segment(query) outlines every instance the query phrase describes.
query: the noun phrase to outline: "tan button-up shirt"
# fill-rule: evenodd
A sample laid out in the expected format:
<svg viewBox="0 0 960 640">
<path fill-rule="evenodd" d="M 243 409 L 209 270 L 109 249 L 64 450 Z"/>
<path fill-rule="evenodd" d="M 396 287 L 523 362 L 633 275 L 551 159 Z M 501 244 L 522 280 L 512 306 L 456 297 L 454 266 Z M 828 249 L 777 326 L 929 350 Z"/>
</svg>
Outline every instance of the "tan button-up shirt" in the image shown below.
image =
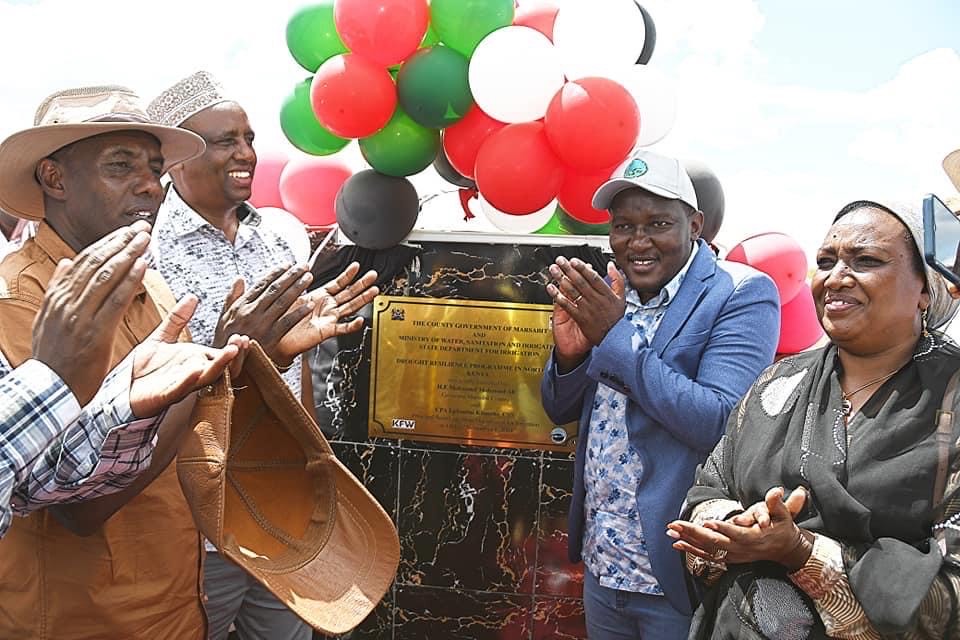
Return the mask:
<svg viewBox="0 0 960 640">
<path fill-rule="evenodd" d="M 83 538 L 68 532 L 45 510 L 17 520 L 0 543 L 0 638 L 34 638 L 64 640 L 116 638 L 153 640 L 158 638 L 199 639 L 205 638 L 205 621 L 201 601 L 202 542 L 178 483 L 173 463 L 142 492 L 113 515 L 97 533 Z M 15 367 L 31 355 L 32 324 L 58 261 L 76 254 L 49 225 L 42 223 L 35 238 L 0 262 L 0 280 L 6 287 L 0 294 L 0 350 Z M 148 272 L 145 289 L 137 295 L 124 317 L 114 345 L 114 366 L 159 324 L 161 311 L 173 298 L 157 273 Z"/>
</svg>

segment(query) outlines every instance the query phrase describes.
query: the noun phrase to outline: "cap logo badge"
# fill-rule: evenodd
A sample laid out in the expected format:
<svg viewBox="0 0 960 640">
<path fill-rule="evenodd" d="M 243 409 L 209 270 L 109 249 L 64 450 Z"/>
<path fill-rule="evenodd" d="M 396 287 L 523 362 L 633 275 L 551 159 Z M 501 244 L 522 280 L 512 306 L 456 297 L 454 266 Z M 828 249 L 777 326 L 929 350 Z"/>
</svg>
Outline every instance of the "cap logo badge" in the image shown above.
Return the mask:
<svg viewBox="0 0 960 640">
<path fill-rule="evenodd" d="M 636 178 L 642 176 L 648 172 L 648 164 L 643 160 L 635 157 L 627 166 L 624 172 L 624 178 Z"/>
</svg>

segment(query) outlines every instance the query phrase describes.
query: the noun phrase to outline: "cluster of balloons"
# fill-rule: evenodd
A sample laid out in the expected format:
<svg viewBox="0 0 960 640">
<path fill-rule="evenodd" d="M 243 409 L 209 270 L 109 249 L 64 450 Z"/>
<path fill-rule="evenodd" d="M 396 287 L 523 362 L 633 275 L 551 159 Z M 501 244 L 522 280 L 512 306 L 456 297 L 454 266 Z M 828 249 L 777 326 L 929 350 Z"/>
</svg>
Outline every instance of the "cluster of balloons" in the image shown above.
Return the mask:
<svg viewBox="0 0 960 640">
<path fill-rule="evenodd" d="M 292 159 L 282 152 L 269 151 L 259 154 L 252 186 L 251 204 L 260 209 L 267 208 L 282 209 L 294 215 L 305 225 L 316 227 L 330 226 L 335 219 L 335 200 L 337 192 L 352 174 L 352 170 L 344 163 L 336 159 L 321 157 L 304 157 Z"/>
<path fill-rule="evenodd" d="M 484 213 L 496 227 L 513 232 L 562 233 L 569 225 L 559 225 L 554 215 L 559 207 L 565 217 L 591 227 L 590 233 L 602 233 L 609 214 L 591 207 L 592 194 L 635 147 L 652 144 L 663 138 L 671 129 L 676 109 L 675 93 L 662 76 L 645 66 L 653 52 L 656 30 L 648 13 L 632 0 L 600 0 L 596 2 L 566 3 L 561 8 L 549 0 L 520 2 L 512 22 L 489 33 L 472 49 L 467 72 L 468 85 L 475 104 L 462 119 L 444 129 L 442 139 L 445 166 L 437 170 L 454 185 L 469 186 L 463 179 L 476 181 Z M 442 28 L 435 27 L 443 41 Z"/>
<path fill-rule="evenodd" d="M 366 222 L 412 229 L 419 208 L 402 209 L 393 196 L 410 190 L 399 182 L 433 165 L 441 176 L 458 187 L 479 189 L 485 214 L 514 231 L 536 231 L 549 224 L 559 204 L 567 216 L 586 225 L 603 225 L 608 215 L 589 204 L 593 191 L 636 146 L 654 144 L 672 128 L 676 105 L 675 93 L 665 79 L 647 66 L 657 38 L 650 15 L 633 0 L 597 0 L 565 3 L 561 8 L 551 0 L 347 0 L 322 0 L 297 11 L 287 23 L 287 43 L 292 57 L 312 75 L 295 87 L 281 106 L 281 127 L 293 146 L 318 157 L 335 153 L 355 138 L 373 174 L 348 178 L 365 186 L 336 201 L 336 219 L 346 233 L 361 209 L 371 212 L 385 202 L 388 206 Z"/>
<path fill-rule="evenodd" d="M 807 259 L 802 247 L 791 237 L 783 233 L 770 232 L 749 237 L 731 249 L 725 259 L 747 264 L 769 275 L 773 280 L 779 292 L 781 307 L 781 322 L 779 343 L 777 349 L 777 354 L 786 355 L 798 353 L 816 344 L 824 334 L 817 315 L 810 287 L 807 281 Z"/>
</svg>

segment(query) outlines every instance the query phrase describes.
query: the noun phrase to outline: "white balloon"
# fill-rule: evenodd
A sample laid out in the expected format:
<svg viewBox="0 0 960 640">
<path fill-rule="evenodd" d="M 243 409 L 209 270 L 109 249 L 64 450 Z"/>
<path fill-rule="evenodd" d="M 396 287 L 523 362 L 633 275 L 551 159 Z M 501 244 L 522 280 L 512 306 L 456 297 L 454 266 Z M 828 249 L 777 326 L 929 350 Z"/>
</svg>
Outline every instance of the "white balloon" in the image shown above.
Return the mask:
<svg viewBox="0 0 960 640">
<path fill-rule="evenodd" d="M 479 43 L 470 61 L 468 75 L 470 89 L 475 101 L 480 108 L 494 119 L 509 123 L 532 121 L 543 117 L 552 98 L 565 82 L 557 52 L 548 38 L 536 30 L 522 26 L 507 26 L 492 32 Z"/>
<path fill-rule="evenodd" d="M 484 198 L 482 193 L 479 197 L 482 210 L 490 223 L 502 231 L 512 233 L 532 233 L 542 228 L 550 221 L 557 207 L 557 202 L 553 200 L 541 210 L 529 214 L 519 215 L 506 213 L 497 209 Z"/>
<path fill-rule="evenodd" d="M 263 220 L 263 224 L 272 230 L 289 243 L 295 259 L 298 264 L 305 264 L 310 258 L 310 242 L 304 224 L 291 213 L 283 209 L 274 207 L 263 207 L 257 209 Z"/>
<path fill-rule="evenodd" d="M 608 73 L 609 78 L 623 85 L 632 95 L 637 105 L 640 116 L 640 127 L 636 146 L 643 147 L 652 145 L 663 139 L 673 128 L 677 114 L 677 92 L 674 83 L 663 73 L 655 67 L 634 64 L 616 68 Z"/>
<path fill-rule="evenodd" d="M 562 67 L 568 79 L 573 80 L 589 76 L 605 76 L 612 67 L 636 63 L 643 49 L 645 28 L 642 14 L 633 0 L 581 0 L 561 4 L 554 27 L 553 41 L 560 56 Z"/>
</svg>

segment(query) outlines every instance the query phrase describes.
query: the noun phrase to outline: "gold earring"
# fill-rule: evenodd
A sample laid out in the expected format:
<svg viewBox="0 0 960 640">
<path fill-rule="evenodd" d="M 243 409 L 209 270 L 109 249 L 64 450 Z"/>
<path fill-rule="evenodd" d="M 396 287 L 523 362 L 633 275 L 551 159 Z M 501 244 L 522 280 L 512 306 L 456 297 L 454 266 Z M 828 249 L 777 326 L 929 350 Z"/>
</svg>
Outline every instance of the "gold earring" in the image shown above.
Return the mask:
<svg viewBox="0 0 960 640">
<path fill-rule="evenodd" d="M 930 332 L 928 326 L 928 309 L 921 309 L 921 319 L 922 335 L 918 345 L 925 342 L 924 346 L 912 356 L 915 360 L 923 357 L 929 354 L 935 349 L 939 347 L 937 341 Z"/>
</svg>

